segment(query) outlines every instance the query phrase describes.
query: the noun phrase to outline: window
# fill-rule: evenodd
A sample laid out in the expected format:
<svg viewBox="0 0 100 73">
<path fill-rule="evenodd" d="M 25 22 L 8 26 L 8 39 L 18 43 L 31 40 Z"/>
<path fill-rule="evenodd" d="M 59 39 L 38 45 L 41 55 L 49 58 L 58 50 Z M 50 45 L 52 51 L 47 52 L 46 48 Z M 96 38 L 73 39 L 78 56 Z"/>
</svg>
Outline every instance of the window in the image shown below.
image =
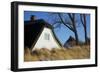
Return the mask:
<svg viewBox="0 0 100 73">
<path fill-rule="evenodd" d="M 44 38 L 45 40 L 49 40 L 50 39 L 50 35 L 47 33 L 45 33 Z"/>
</svg>

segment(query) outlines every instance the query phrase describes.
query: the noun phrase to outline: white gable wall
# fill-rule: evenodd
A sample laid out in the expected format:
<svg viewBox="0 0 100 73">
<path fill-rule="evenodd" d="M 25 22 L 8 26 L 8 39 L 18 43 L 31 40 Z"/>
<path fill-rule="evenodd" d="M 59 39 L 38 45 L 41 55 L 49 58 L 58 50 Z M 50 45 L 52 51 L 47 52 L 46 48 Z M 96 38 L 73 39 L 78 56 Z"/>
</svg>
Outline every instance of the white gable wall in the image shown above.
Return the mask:
<svg viewBox="0 0 100 73">
<path fill-rule="evenodd" d="M 36 49 L 46 48 L 50 50 L 53 48 L 60 48 L 60 47 L 56 41 L 55 40 L 53 36 L 52 31 L 51 29 L 45 27 L 40 35 L 40 36 L 33 49 L 32 50 L 32 51 Z M 49 40 L 46 40 L 45 37 L 45 33 L 48 33 L 49 35 Z"/>
</svg>

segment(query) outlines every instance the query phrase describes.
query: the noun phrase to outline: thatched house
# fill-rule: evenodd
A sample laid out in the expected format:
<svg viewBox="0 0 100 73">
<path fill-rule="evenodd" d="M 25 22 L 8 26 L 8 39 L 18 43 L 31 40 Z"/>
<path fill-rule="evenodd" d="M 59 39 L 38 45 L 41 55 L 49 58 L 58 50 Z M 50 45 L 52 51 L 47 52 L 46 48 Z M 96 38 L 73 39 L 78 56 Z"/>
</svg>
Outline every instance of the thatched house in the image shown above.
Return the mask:
<svg viewBox="0 0 100 73">
<path fill-rule="evenodd" d="M 41 19 L 37 20 L 33 17 L 35 16 L 32 16 L 30 21 L 24 21 L 24 47 L 28 47 L 29 48 L 33 51 L 36 49 L 47 48 L 48 49 L 57 48 L 61 48 L 61 44 L 54 33 L 53 28 L 50 24 L 45 21 Z"/>
<path fill-rule="evenodd" d="M 65 42 L 64 46 L 65 48 L 72 47 L 76 45 L 76 42 L 75 37 L 74 39 L 71 35 L 68 40 Z"/>
</svg>

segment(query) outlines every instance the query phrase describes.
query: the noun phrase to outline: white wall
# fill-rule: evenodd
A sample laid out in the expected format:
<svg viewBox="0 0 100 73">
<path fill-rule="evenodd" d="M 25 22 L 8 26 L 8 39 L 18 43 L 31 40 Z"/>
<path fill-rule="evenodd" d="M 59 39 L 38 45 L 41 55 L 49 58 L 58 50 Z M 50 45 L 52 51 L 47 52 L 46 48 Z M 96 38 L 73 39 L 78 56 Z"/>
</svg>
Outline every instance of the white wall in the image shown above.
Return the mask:
<svg viewBox="0 0 100 73">
<path fill-rule="evenodd" d="M 55 41 L 54 37 L 53 39 L 53 34 L 51 29 L 47 28 L 44 28 L 39 38 L 38 39 L 38 40 L 33 48 L 33 50 L 37 49 L 46 48 L 50 50 L 50 49 L 55 48 L 60 48 L 57 42 L 58 41 Z M 49 40 L 46 40 L 45 38 L 45 34 L 49 34 Z"/>
<path fill-rule="evenodd" d="M 10 52 L 11 54 L 10 49 L 10 44 L 11 46 L 10 41 L 10 28 L 11 30 L 10 25 L 10 2 L 14 0 L 0 0 L 0 73 L 11 73 L 10 69 L 9 71 L 10 65 Z M 100 0 L 20 0 L 23 1 L 30 1 L 39 2 L 54 3 L 70 4 L 75 4 L 90 5 L 98 5 L 99 7 L 98 10 L 99 8 L 98 12 L 99 11 L 98 13 L 100 13 L 100 4 L 99 6 L 100 1 Z M 41 71 L 34 71 L 37 73 L 56 73 L 54 72 L 58 73 L 62 73 L 60 72 L 67 73 L 65 72 L 70 73 L 81 73 L 79 72 L 84 73 L 91 73 L 91 72 L 95 73 L 99 73 L 100 72 L 99 68 L 100 70 L 100 66 L 99 67 L 85 68 L 79 68 L 75 69 L 77 68 L 71 69 L 67 69 L 55 70 L 51 70 L 47 71 L 49 70 Z M 100 45 L 98 48 L 98 55 L 100 56 Z M 100 65 L 100 57 L 99 57 L 98 61 Z M 98 19 L 100 19 L 100 14 L 97 15 L 99 16 Z M 98 37 L 100 37 L 100 33 L 99 32 Z M 100 25 L 98 25 L 98 29 L 100 26 Z M 33 73 L 32 71 L 29 73 Z M 99 23 L 97 24 L 100 24 L 100 20 Z M 100 31 L 100 29 L 97 30 Z M 100 40 L 100 38 L 97 39 Z M 100 41 L 98 42 L 99 44 L 100 42 Z M 17 1 L 19 0 L 15 0 Z"/>
</svg>

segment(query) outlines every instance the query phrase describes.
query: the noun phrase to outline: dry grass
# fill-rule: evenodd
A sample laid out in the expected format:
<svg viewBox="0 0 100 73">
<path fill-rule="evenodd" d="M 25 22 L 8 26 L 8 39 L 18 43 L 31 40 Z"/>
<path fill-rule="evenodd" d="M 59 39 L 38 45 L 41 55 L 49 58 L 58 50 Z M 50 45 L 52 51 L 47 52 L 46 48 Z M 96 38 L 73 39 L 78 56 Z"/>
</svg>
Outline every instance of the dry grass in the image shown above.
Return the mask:
<svg viewBox="0 0 100 73">
<path fill-rule="evenodd" d="M 87 44 L 87 47 L 86 45 L 84 46 L 76 46 L 70 49 L 62 48 L 63 49 L 58 49 L 54 48 L 51 50 L 49 50 L 45 48 L 43 48 L 39 50 L 35 50 L 34 52 L 29 52 L 31 51 L 27 48 L 24 53 L 24 61 L 46 61 L 59 60 L 63 60 L 78 59 L 85 59 L 90 58 L 90 48 Z"/>
</svg>

